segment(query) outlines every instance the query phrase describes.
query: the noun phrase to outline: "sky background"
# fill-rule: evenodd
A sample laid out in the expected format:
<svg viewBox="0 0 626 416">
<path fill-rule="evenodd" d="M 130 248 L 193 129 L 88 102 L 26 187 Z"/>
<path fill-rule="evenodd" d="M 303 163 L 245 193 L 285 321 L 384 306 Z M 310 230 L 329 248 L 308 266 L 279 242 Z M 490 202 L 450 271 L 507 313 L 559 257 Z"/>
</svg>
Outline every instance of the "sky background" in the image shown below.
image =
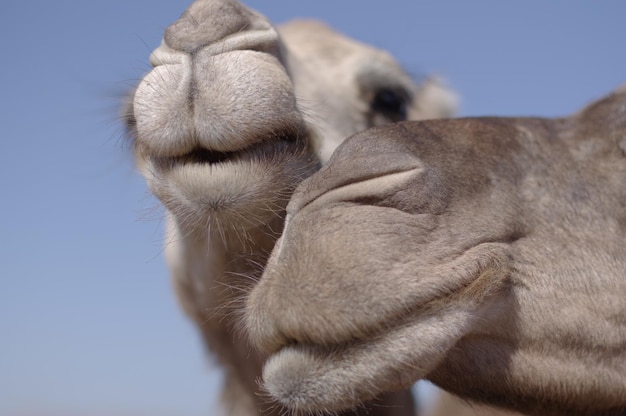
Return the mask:
<svg viewBox="0 0 626 416">
<path fill-rule="evenodd" d="M 120 96 L 148 70 L 148 53 L 159 45 L 163 30 L 181 14 L 190 2 L 175 0 L 39 1 L 4 1 L 0 3 L 0 107 L 0 416 L 190 416 L 211 415 L 219 379 L 205 355 L 193 328 L 180 312 L 171 291 L 161 247 L 163 213 L 135 170 L 117 118 Z M 626 81 L 626 2 L 620 0 L 590 1 L 406 1 L 320 0 L 304 2 L 289 0 L 251 0 L 246 3 L 278 23 L 294 17 L 317 17 L 356 39 L 389 49 L 415 76 L 436 73 L 446 78 L 462 99 L 461 115 L 524 115 L 557 116 L 568 114 Z"/>
</svg>

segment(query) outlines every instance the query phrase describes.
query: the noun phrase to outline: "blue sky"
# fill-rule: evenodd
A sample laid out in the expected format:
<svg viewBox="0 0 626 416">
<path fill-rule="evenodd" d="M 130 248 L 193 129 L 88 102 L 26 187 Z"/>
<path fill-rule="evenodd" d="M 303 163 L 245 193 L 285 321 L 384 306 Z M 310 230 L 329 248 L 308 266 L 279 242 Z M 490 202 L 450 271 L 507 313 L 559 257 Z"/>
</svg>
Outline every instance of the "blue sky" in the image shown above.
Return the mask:
<svg viewBox="0 0 626 416">
<path fill-rule="evenodd" d="M 192 328 L 178 308 L 170 289 L 161 249 L 162 211 L 134 170 L 129 149 L 125 147 L 117 117 L 119 97 L 148 70 L 147 55 L 159 44 L 163 29 L 180 15 L 189 2 L 143 0 L 4 2 L 0 5 L 2 60 L 0 68 L 0 191 L 0 415 L 15 416 L 63 415 L 180 416 L 209 415 L 219 381 Z M 318 17 L 356 39 L 389 49 L 415 76 L 436 72 L 445 77 L 462 98 L 461 115 L 526 115 L 555 116 L 567 114 L 625 82 L 626 1 L 448 1 L 412 2 L 392 0 L 377 3 L 354 0 L 332 1 L 252 0 L 246 3 L 279 23 L 294 17 Z"/>
</svg>

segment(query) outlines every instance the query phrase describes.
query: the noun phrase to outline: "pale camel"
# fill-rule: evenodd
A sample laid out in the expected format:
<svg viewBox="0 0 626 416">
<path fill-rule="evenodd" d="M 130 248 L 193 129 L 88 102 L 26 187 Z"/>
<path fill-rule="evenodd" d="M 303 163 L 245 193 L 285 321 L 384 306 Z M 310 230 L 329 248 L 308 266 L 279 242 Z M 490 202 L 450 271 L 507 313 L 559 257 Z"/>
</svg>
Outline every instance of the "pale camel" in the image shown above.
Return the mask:
<svg viewBox="0 0 626 416">
<path fill-rule="evenodd" d="M 265 356 L 250 347 L 245 335 L 236 331 L 243 314 L 245 295 L 260 277 L 266 261 L 283 227 L 284 209 L 296 184 L 319 168 L 343 139 L 363 129 L 402 120 L 449 116 L 454 112 L 455 96 L 433 78 L 416 85 L 388 53 L 353 41 L 314 21 L 296 21 L 280 27 L 280 36 L 265 18 L 234 1 L 195 1 L 180 19 L 167 28 L 162 44 L 149 58 L 154 69 L 145 76 L 127 102 L 125 118 L 134 146 L 136 161 L 149 186 L 167 209 L 168 226 L 165 249 L 176 292 L 184 310 L 196 323 L 207 344 L 224 368 L 225 380 L 222 398 L 227 415 L 280 415 L 283 410 L 263 396 L 258 382 Z M 383 397 L 375 411 L 382 415 L 412 415 L 413 399 L 407 391 Z"/>
<path fill-rule="evenodd" d="M 256 284 L 283 225 L 284 208 L 298 182 L 319 169 L 345 137 L 363 129 L 406 119 L 444 117 L 453 114 L 454 96 L 433 79 L 416 86 L 389 54 L 345 38 L 317 22 L 302 21 L 280 26 L 280 37 L 266 19 L 233 1 L 196 1 L 183 16 L 166 30 L 163 43 L 151 56 L 152 69 L 128 101 L 126 119 L 130 135 L 134 138 L 136 160 L 152 191 L 162 200 L 168 216 L 167 257 L 177 294 L 185 311 L 194 319 L 208 345 L 224 366 L 226 379 L 223 400 L 228 415 L 281 414 L 285 409 L 260 394 L 258 382 L 266 355 L 248 347 L 245 332 L 238 332 L 248 291 Z M 413 412 L 412 398 L 408 390 L 382 395 L 368 415 L 407 415 Z"/>
<path fill-rule="evenodd" d="M 339 146 L 327 165 L 297 188 L 288 206 L 285 228 L 258 284 L 252 290 L 247 303 L 247 330 L 255 344 L 270 355 L 262 375 L 268 393 L 289 408 L 309 412 L 348 409 L 383 392 L 405 388 L 424 377 L 458 396 L 535 415 L 626 415 L 626 86 L 570 117 L 561 119 L 517 118 L 479 118 L 405 122 L 356 134 Z"/>
</svg>

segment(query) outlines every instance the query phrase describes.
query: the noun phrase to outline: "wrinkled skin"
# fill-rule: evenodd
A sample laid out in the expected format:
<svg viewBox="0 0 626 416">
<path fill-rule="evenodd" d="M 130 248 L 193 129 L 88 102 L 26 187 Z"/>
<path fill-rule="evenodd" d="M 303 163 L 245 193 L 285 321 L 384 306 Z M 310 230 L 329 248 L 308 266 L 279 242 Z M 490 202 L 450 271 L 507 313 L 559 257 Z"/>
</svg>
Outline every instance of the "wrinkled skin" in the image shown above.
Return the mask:
<svg viewBox="0 0 626 416">
<path fill-rule="evenodd" d="M 327 165 L 297 188 L 287 208 L 286 225 L 259 283 L 248 298 L 246 321 L 252 341 L 270 356 L 262 375 L 269 393 L 290 408 L 312 411 L 348 409 L 383 392 L 403 389 L 423 377 L 464 398 L 535 414 L 558 415 L 626 415 L 626 87 L 566 119 L 485 118 L 408 122 L 367 130 L 346 140 L 335 152 Z"/>
</svg>

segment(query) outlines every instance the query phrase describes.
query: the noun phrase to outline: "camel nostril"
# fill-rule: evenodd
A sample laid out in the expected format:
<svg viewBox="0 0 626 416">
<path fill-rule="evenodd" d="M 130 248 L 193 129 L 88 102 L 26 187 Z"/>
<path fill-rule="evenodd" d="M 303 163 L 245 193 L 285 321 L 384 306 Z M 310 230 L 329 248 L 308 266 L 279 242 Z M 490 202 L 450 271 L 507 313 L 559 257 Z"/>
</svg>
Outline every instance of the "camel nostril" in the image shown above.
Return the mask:
<svg viewBox="0 0 626 416">
<path fill-rule="evenodd" d="M 194 53 L 199 49 L 219 42 L 230 36 L 244 32 L 257 31 L 267 31 L 272 34 L 271 39 L 277 43 L 277 38 L 270 23 L 265 19 L 238 2 L 229 0 L 206 0 L 202 1 L 195 1 L 180 18 L 169 26 L 165 31 L 164 38 L 167 44 L 174 49 L 190 53 Z M 224 16 L 229 18 L 220 19 L 216 16 Z"/>
</svg>

